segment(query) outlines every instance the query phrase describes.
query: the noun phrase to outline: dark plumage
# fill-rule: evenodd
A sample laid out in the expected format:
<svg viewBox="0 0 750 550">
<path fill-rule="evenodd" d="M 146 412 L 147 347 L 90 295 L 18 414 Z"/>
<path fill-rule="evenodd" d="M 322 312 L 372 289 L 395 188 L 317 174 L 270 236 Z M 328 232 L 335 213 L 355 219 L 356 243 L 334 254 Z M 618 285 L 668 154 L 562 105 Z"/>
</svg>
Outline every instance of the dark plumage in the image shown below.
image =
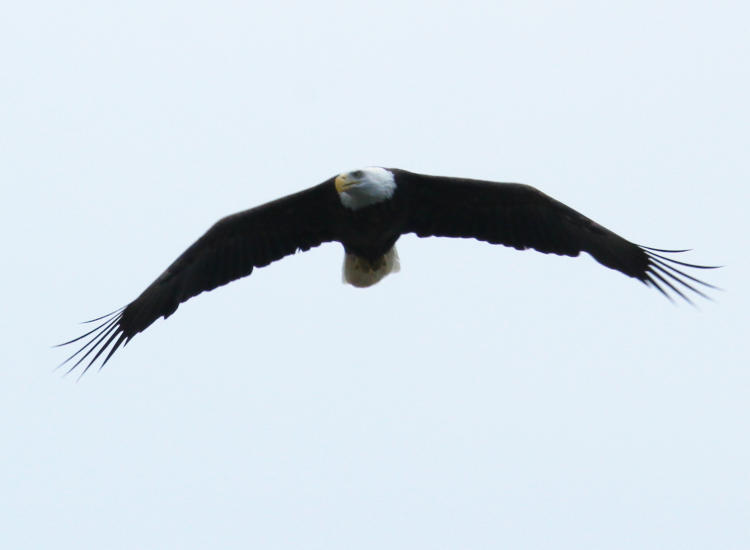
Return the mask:
<svg viewBox="0 0 750 550">
<path fill-rule="evenodd" d="M 328 241 L 341 241 L 346 252 L 345 278 L 356 286 L 369 286 L 399 267 L 393 246 L 401 234 L 414 233 L 420 237 L 469 237 L 495 244 L 573 257 L 586 251 L 600 263 L 654 287 L 670 299 L 669 290 L 689 302 L 688 290 L 706 298 L 696 285 L 716 288 L 684 272 L 684 268 L 707 269 L 711 267 L 684 263 L 666 256 L 683 250 L 661 250 L 633 244 L 551 197 L 528 185 L 422 175 L 396 169 L 369 168 L 339 175 L 309 189 L 221 219 L 182 254 L 158 278 L 127 306 L 97 319 L 98 326 L 62 346 L 89 338 L 82 347 L 62 364 L 76 360 L 70 370 L 85 363 L 84 373 L 100 356 L 105 364 L 116 350 L 161 317 L 168 318 L 180 304 L 194 296 L 250 274 L 253 270 L 301 250 L 305 251 Z"/>
</svg>

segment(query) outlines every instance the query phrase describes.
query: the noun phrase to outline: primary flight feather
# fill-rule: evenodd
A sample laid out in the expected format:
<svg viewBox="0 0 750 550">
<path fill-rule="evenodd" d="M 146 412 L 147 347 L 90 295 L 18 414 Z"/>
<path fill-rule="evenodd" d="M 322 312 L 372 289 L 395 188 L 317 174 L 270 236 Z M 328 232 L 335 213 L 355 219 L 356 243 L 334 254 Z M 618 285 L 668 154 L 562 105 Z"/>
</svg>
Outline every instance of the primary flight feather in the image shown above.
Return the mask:
<svg viewBox="0 0 750 550">
<path fill-rule="evenodd" d="M 181 304 L 192 297 L 242 277 L 285 256 L 332 241 L 339 241 L 345 249 L 344 281 L 358 287 L 369 287 L 400 268 L 394 244 L 402 234 L 413 233 L 419 236 L 469 237 L 495 244 L 573 257 L 585 251 L 600 263 L 654 287 L 670 299 L 670 291 L 689 302 L 688 291 L 707 297 L 696 285 L 716 288 L 685 272 L 685 268 L 709 269 L 713 266 L 693 265 L 664 255 L 685 251 L 656 249 L 633 244 L 558 201 L 528 185 L 416 174 L 405 170 L 371 167 L 338 175 L 314 187 L 223 218 L 176 259 L 150 286 L 125 307 L 93 321 L 101 322 L 85 334 L 61 345 L 86 342 L 62 364 L 72 364 L 70 371 L 84 363 L 84 372 L 102 356 L 102 367 L 115 351 L 160 317 L 168 318 Z"/>
</svg>

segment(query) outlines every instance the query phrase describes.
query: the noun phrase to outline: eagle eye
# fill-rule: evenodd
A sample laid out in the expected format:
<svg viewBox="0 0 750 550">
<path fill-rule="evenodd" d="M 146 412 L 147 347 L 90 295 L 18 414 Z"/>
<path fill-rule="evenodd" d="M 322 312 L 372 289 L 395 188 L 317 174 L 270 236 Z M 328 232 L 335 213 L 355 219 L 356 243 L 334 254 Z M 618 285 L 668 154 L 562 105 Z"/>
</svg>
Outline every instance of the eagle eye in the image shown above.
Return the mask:
<svg viewBox="0 0 750 550">
<path fill-rule="evenodd" d="M 351 174 L 353 178 L 359 179 L 363 177 L 364 176 L 364 172 L 361 170 L 357 170 L 351 173 Z"/>
</svg>

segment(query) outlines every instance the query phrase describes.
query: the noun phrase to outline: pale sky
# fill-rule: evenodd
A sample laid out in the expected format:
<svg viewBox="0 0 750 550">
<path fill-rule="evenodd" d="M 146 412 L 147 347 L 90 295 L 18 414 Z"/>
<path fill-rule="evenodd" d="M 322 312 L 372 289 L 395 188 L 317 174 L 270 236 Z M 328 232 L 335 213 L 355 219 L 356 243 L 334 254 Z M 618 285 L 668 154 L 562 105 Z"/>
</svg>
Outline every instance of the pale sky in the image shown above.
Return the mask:
<svg viewBox="0 0 750 550">
<path fill-rule="evenodd" d="M 0 547 L 18 549 L 578 549 L 750 548 L 750 369 L 747 219 L 750 137 L 749 9 L 745 2 L 296 2 L 40 2 L 7 5 L 0 26 L 0 115 L 4 308 L 0 408 Z M 52 370 L 68 353 L 50 346 L 81 334 L 79 322 L 108 312 L 132 300 L 216 219 L 313 185 L 339 172 L 369 165 L 534 185 L 634 242 L 661 248 L 693 248 L 684 261 L 727 266 L 702 276 L 726 290 L 694 307 L 672 304 L 652 290 L 585 257 L 562 258 L 463 240 L 401 238 L 401 271 L 366 291 L 341 284 L 342 247 L 331 243 L 258 270 L 252 276 L 192 300 L 118 351 L 106 367 L 77 380 Z"/>
</svg>

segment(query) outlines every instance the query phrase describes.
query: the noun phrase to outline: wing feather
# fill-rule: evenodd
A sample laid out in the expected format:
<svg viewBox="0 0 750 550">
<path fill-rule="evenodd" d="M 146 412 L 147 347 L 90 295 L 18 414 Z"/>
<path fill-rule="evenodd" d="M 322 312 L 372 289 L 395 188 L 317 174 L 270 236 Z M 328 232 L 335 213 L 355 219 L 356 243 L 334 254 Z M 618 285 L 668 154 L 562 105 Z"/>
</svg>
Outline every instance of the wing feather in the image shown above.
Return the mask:
<svg viewBox="0 0 750 550">
<path fill-rule="evenodd" d="M 704 297 L 708 297 L 687 280 L 712 288 L 715 287 L 675 267 L 698 269 L 713 269 L 718 266 L 705 266 L 687 263 L 662 255 L 684 252 L 686 250 L 668 250 L 645 247 L 630 242 L 562 203 L 528 185 L 423 175 L 394 169 L 398 173 L 399 188 L 407 197 L 409 204 L 409 214 L 404 233 L 412 232 L 421 237 L 438 236 L 473 238 L 495 244 L 500 244 L 522 250 L 530 248 L 545 253 L 577 257 L 582 252 L 587 252 L 601 264 L 652 286 L 670 298 L 664 287 L 692 304 L 686 293 L 673 283 Z"/>
<path fill-rule="evenodd" d="M 265 266 L 299 250 L 305 250 L 339 238 L 337 221 L 338 201 L 332 179 L 320 185 L 266 204 L 221 219 L 183 253 L 150 285 L 134 300 L 123 308 L 98 319 L 102 323 L 82 336 L 60 345 L 66 345 L 85 340 L 84 344 L 61 365 L 70 365 L 69 372 L 84 364 L 83 374 L 112 346 L 101 365 L 107 362 L 116 349 L 144 330 L 160 317 L 166 318 L 173 314 L 180 304 L 197 295 L 251 274 L 254 268 Z"/>
</svg>

